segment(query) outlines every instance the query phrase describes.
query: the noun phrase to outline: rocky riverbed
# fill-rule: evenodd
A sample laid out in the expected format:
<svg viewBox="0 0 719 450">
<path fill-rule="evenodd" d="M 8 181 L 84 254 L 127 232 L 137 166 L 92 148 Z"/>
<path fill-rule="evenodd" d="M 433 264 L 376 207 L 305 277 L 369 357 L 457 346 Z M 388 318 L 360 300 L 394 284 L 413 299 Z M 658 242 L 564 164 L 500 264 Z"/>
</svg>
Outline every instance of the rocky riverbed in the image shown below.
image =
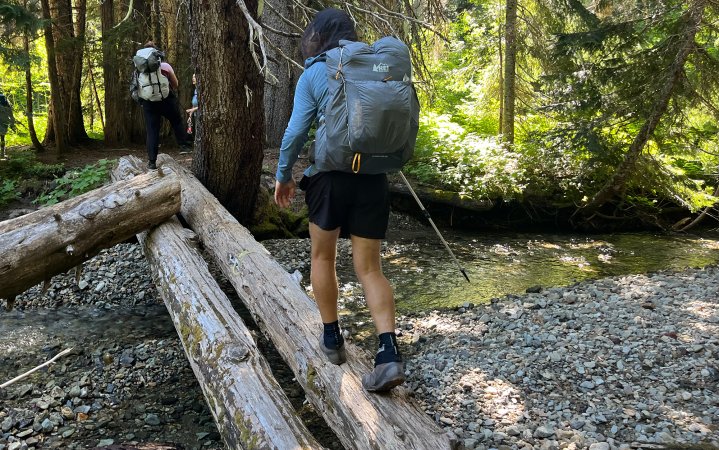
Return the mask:
<svg viewBox="0 0 719 450">
<path fill-rule="evenodd" d="M 400 317 L 397 323 L 407 362 L 408 385 L 424 409 L 466 449 L 522 449 L 719 448 L 719 268 L 710 268 L 609 278 L 493 300 L 487 304 L 465 304 L 461 308 Z M 155 291 L 147 266 L 138 245 L 127 243 L 105 251 L 87 263 L 82 274 L 69 273 L 55 277 L 45 293 L 38 285 L 18 298 L 15 311 L 0 314 L 0 383 L 31 369 L 66 348 L 74 349 L 55 363 L 0 391 L 0 450 L 20 450 L 28 448 L 141 448 L 151 443 L 169 448 L 224 449 L 170 322 Z M 287 269 L 305 274 L 309 247 L 307 240 L 271 241 L 265 244 Z M 288 395 L 329 448 L 341 448 L 303 402 L 303 392 L 280 370 Z M 340 266 L 351 266 L 347 242 L 340 244 Z M 371 349 L 375 341 L 355 336 L 361 345 Z M 352 317 L 346 316 L 346 325 L 352 329 Z"/>
</svg>

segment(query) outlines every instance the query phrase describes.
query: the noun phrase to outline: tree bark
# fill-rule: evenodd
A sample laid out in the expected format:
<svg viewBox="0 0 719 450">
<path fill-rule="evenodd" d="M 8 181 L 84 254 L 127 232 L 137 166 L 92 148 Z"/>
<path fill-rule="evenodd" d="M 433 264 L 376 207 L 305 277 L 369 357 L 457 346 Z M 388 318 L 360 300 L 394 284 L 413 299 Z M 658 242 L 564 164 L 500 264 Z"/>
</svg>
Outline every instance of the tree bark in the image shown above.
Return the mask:
<svg viewBox="0 0 719 450">
<path fill-rule="evenodd" d="M 293 104 L 294 90 L 298 79 L 301 74 L 301 70 L 287 61 L 273 47 L 268 47 L 269 70 L 276 76 L 277 80 L 275 84 L 265 84 L 264 106 L 265 110 L 265 146 L 270 147 L 280 147 L 283 136 L 291 115 Z M 271 27 L 289 33 L 298 31 L 294 29 L 290 29 L 288 24 L 280 18 L 279 13 L 288 19 L 293 17 L 292 3 L 288 1 L 282 1 L 274 5 L 278 9 L 265 8 L 262 18 L 264 23 Z M 292 58 L 301 65 L 302 59 L 299 47 L 299 37 L 292 37 L 281 35 L 271 35 L 272 41 L 285 55 Z"/>
<path fill-rule="evenodd" d="M 210 273 L 207 264 L 196 249 L 196 235 L 190 230 L 183 228 L 177 219 L 173 218 L 149 232 L 140 233 L 138 237 L 148 261 L 159 292 L 169 312 L 189 361 L 227 448 L 236 449 L 264 448 L 269 449 L 322 449 L 304 425 L 273 375 L 269 365 L 259 351 L 253 338 L 226 296 Z M 114 175 L 122 176 L 120 167 Z"/>
<path fill-rule="evenodd" d="M 52 22 L 48 26 L 52 31 L 54 43 L 54 66 L 56 74 L 57 94 L 61 99 L 56 99 L 53 90 L 53 115 L 63 115 L 64 128 L 60 129 L 55 126 L 45 136 L 46 143 L 62 139 L 71 147 L 89 138 L 84 128 L 80 95 L 82 68 L 82 57 L 84 45 L 85 15 L 84 0 L 78 0 L 77 14 L 74 22 L 71 0 L 49 0 L 48 6 L 49 16 Z M 54 79 L 50 78 L 51 85 Z"/>
<path fill-rule="evenodd" d="M 116 27 L 116 16 L 124 17 L 129 6 L 126 1 L 105 0 L 100 6 L 102 35 L 103 71 L 105 94 L 104 98 L 105 122 L 104 142 L 106 146 L 119 146 L 131 144 L 141 144 L 145 142 L 145 126 L 141 108 L 131 100 L 129 89 L 130 79 L 134 67 L 130 61 L 136 46 L 135 42 L 145 42 L 148 36 L 142 31 L 147 29 L 141 18 L 146 17 L 147 10 L 145 0 L 134 0 L 132 14 L 137 18 Z"/>
<path fill-rule="evenodd" d="M 60 85 L 58 76 L 57 63 L 55 48 L 55 40 L 53 35 L 49 0 L 41 0 L 42 14 L 44 21 L 44 31 L 48 64 L 48 76 L 50 84 L 51 97 L 48 115 L 48 122 L 44 142 L 45 146 L 50 142 L 54 142 L 55 146 L 55 151 L 59 154 L 65 153 L 68 149 L 68 144 L 64 133 L 55 134 L 55 130 L 64 130 L 66 126 L 65 116 L 62 112 L 64 108 L 62 97 L 60 91 Z"/>
<path fill-rule="evenodd" d="M 165 154 L 157 159 L 161 165 L 170 167 L 181 177 L 182 191 L 182 215 L 200 237 L 206 250 L 231 283 L 265 334 L 269 336 L 305 391 L 309 400 L 330 426 L 347 449 L 451 449 L 449 438 L 421 409 L 405 388 L 395 388 L 389 395 L 377 395 L 366 392 L 361 385 L 361 374 L 369 372 L 371 356 L 353 344 L 347 343 L 348 362 L 340 366 L 332 365 L 318 347 L 318 341 L 322 328 L 317 307 L 304 291 L 252 236 L 245 228 L 241 226 L 195 178 Z M 139 172 L 143 164 L 138 158 L 128 157 Z"/>
<path fill-rule="evenodd" d="M 158 172 L 153 172 L 125 181 L 102 187 L 77 197 L 11 220 L 0 223 L 0 297 L 10 299 L 37 283 L 76 266 L 106 248 L 128 239 L 137 233 L 161 222 L 180 211 L 180 186 L 176 175 L 164 176 Z"/>
<path fill-rule="evenodd" d="M 256 45 L 250 41 L 248 24 L 235 0 L 206 1 L 202 0 L 191 0 L 191 29 L 193 62 L 197 72 L 198 89 L 200 93 L 199 118 L 196 133 L 192 169 L 195 175 L 232 215 L 244 224 L 249 224 L 252 219 L 259 188 L 263 154 L 262 143 L 264 132 L 263 94 L 264 80 L 252 60 L 250 45 Z M 245 4 L 256 18 L 257 0 L 250 0 Z"/>
<path fill-rule="evenodd" d="M 114 0 L 105 0 L 100 5 L 100 13 L 102 36 L 102 58 L 103 77 L 105 92 L 104 100 L 105 108 L 104 144 L 108 146 L 115 146 L 127 141 L 124 121 L 120 120 L 123 116 L 123 110 L 121 98 L 121 86 L 116 41 L 119 37 L 112 31 L 115 24 L 115 5 Z M 129 90 L 124 94 L 129 96 Z"/>
<path fill-rule="evenodd" d="M 503 121 L 502 125 L 503 141 L 508 144 L 514 144 L 515 97 L 516 69 L 516 32 L 517 10 L 517 0 L 506 0 L 505 44 L 503 102 Z"/>
<path fill-rule="evenodd" d="M 702 19 L 706 0 L 695 0 L 690 5 L 684 16 L 685 25 L 674 61 L 667 71 L 665 80 L 655 100 L 651 111 L 611 179 L 595 194 L 590 202 L 576 211 L 571 218 L 573 218 L 579 214 L 589 215 L 624 190 L 629 179 L 643 150 L 667 109 L 674 90 L 684 70 L 684 66 L 688 57 L 696 46 L 695 37 Z"/>
</svg>

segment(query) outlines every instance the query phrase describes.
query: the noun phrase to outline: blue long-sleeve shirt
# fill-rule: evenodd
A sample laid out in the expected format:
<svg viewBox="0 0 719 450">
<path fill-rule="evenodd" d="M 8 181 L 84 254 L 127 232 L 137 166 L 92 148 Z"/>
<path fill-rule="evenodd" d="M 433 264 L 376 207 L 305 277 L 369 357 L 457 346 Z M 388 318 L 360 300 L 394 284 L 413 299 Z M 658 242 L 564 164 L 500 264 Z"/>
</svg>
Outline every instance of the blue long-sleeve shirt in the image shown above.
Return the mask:
<svg viewBox="0 0 719 450">
<path fill-rule="evenodd" d="M 320 116 L 324 114 L 325 106 L 327 102 L 327 84 L 326 65 L 323 59 L 317 60 L 318 56 L 305 60 L 305 69 L 298 80 L 295 92 L 293 110 L 281 144 L 276 179 L 282 183 L 292 180 L 292 167 L 296 162 L 303 146 L 307 140 L 310 128 L 315 119 L 319 120 Z M 307 176 L 312 176 L 318 172 L 313 164 L 303 174 Z"/>
</svg>

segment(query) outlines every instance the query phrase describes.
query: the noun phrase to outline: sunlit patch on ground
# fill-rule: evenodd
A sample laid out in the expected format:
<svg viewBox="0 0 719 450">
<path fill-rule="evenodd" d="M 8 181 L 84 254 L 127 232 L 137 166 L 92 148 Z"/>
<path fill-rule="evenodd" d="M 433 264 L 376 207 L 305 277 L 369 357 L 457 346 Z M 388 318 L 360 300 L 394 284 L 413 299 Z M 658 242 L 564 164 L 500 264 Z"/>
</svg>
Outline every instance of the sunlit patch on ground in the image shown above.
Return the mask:
<svg viewBox="0 0 719 450">
<path fill-rule="evenodd" d="M 593 270 L 589 267 L 592 265 L 588 262 L 584 256 L 576 256 L 564 255 L 559 257 L 559 261 L 565 264 L 571 265 L 583 270 L 588 271 Z"/>
</svg>

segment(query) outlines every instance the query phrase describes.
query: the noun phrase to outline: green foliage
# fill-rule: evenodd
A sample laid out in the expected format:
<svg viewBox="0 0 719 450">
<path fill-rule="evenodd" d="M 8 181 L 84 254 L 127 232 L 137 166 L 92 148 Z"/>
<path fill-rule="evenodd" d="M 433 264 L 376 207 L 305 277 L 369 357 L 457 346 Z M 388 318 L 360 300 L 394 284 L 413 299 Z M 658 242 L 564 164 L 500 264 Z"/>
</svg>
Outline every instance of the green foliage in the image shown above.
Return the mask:
<svg viewBox="0 0 719 450">
<path fill-rule="evenodd" d="M 430 68 L 431 74 L 432 90 L 425 102 L 434 113 L 450 115 L 451 120 L 476 133 L 484 135 L 494 135 L 498 128 L 498 90 L 499 74 L 494 50 L 498 45 L 496 10 L 489 4 L 485 5 L 481 1 L 474 5 L 467 4 L 460 6 L 465 8 L 456 14 L 449 27 L 449 32 L 452 39 Z"/>
<path fill-rule="evenodd" d="M 556 11 L 571 5 L 561 17 L 575 17 L 567 22 L 548 23 L 557 35 L 549 69 L 542 78 L 542 89 L 546 97 L 546 112 L 557 124 L 547 132 L 547 139 L 558 138 L 562 153 L 571 153 L 583 166 L 580 172 L 586 193 L 590 196 L 605 184 L 647 121 L 657 110 L 661 93 L 671 80 L 671 72 L 686 33 L 688 2 L 681 0 L 669 0 L 665 2 L 648 2 L 635 9 L 614 1 L 603 5 L 613 13 L 603 15 L 600 7 L 597 15 L 583 8 L 580 2 L 569 3 L 551 2 Z M 693 210 L 714 200 L 704 189 L 708 167 L 716 167 L 716 117 L 708 118 L 706 104 L 717 100 L 719 60 L 716 56 L 717 31 L 705 25 L 696 35 L 696 47 L 685 63 L 682 76 L 675 81 L 668 108 L 644 149 L 644 158 L 638 163 L 629 180 L 626 201 L 644 204 L 638 199 L 654 195 L 669 199 Z M 707 18 L 717 15 L 708 7 L 704 12 Z"/>
<path fill-rule="evenodd" d="M 47 124 L 47 116 L 50 93 L 44 44 L 38 39 L 30 39 L 30 53 L 21 51 L 16 58 L 0 57 L 0 80 L 3 92 L 12 106 L 17 129 L 6 134 L 6 142 L 9 147 L 27 145 L 31 144 L 25 107 L 27 103 L 27 95 L 25 79 L 25 71 L 29 66 L 32 80 L 33 96 L 33 123 L 38 137 L 42 140 Z"/>
<path fill-rule="evenodd" d="M 0 183 L 0 208 L 19 198 L 20 194 L 17 188 L 17 181 L 13 180 L 5 180 Z"/>
<path fill-rule="evenodd" d="M 58 176 L 63 173 L 65 167 L 61 164 L 56 164 L 52 165 L 39 162 L 34 151 L 30 150 L 14 150 L 7 153 L 8 160 L 0 165 L 0 179 L 7 180 L 24 180 L 32 178 L 51 179 Z"/>
<path fill-rule="evenodd" d="M 97 164 L 89 165 L 77 171 L 70 171 L 63 176 L 55 180 L 55 187 L 51 191 L 41 194 L 34 202 L 41 205 L 51 205 L 84 193 L 96 188 L 108 181 L 111 167 L 115 164 L 116 160 L 100 159 Z"/>
<path fill-rule="evenodd" d="M 23 61 L 23 53 L 12 45 L 12 41 L 26 33 L 30 35 L 34 34 L 41 25 L 41 21 L 33 11 L 13 1 L 0 0 L 0 57 L 7 60 Z"/>
<path fill-rule="evenodd" d="M 33 189 L 31 180 L 50 180 L 64 172 L 64 168 L 62 164 L 51 165 L 42 163 L 38 161 L 34 152 L 29 150 L 12 150 L 7 153 L 8 159 L 0 164 L 0 207 L 3 207 L 24 195 Z"/>
<path fill-rule="evenodd" d="M 466 132 L 462 126 L 450 120 L 449 116 L 430 113 L 421 116 L 420 130 L 414 157 L 405 170 L 422 181 L 452 189 L 461 195 L 476 199 L 485 198 L 498 198 L 511 199 L 521 195 L 523 188 L 523 174 L 519 166 L 519 155 L 513 151 L 506 149 L 494 137 L 482 137 L 475 133 Z"/>
</svg>

